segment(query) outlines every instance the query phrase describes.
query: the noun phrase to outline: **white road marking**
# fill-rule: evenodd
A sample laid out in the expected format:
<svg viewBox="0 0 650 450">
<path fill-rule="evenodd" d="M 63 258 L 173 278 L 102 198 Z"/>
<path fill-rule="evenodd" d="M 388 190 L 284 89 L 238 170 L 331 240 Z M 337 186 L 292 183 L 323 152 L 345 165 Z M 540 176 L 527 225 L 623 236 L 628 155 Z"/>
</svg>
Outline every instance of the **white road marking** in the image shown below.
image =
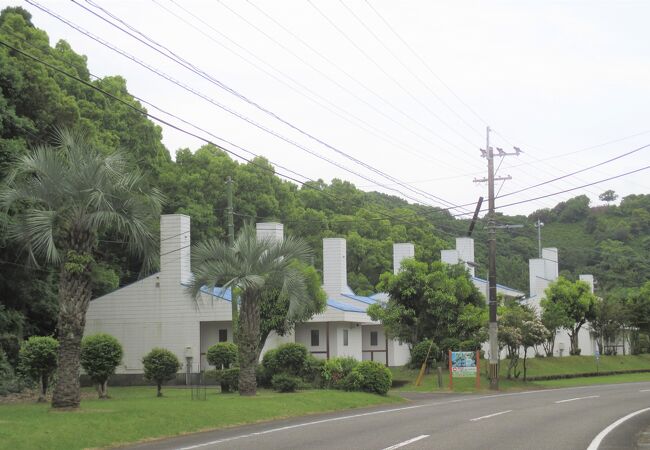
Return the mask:
<svg viewBox="0 0 650 450">
<path fill-rule="evenodd" d="M 399 443 L 384 449 L 382 450 L 393 450 L 398 448 L 403 447 L 412 443 L 426 438 L 430 436 L 428 435 L 421 435 L 416 437 Z"/>
<path fill-rule="evenodd" d="M 595 398 L 599 398 L 601 396 L 597 395 L 593 395 L 593 396 L 580 397 L 576 398 L 567 399 L 554 402 L 557 404 L 562 403 L 575 401 L 579 400 Z"/>
<path fill-rule="evenodd" d="M 629 419 L 637 415 L 645 412 L 650 410 L 650 408 L 644 408 L 646 409 L 639 410 L 629 414 L 619 419 L 607 427 L 598 434 L 593 440 L 590 444 L 587 450 L 597 450 L 599 447 L 602 441 L 606 436 L 610 432 L 619 425 Z"/>
<path fill-rule="evenodd" d="M 496 416 L 497 416 L 511 412 L 513 411 L 511 410 L 506 410 L 508 411 L 504 411 L 476 418 L 470 419 L 470 421 L 478 421 L 483 419 L 490 418 Z"/>
<path fill-rule="evenodd" d="M 643 389 L 641 390 L 639 391 L 641 392 L 650 392 L 650 389 Z"/>
<path fill-rule="evenodd" d="M 489 399 L 503 397 L 540 394 L 559 391 L 579 390 L 593 388 L 593 386 L 579 386 L 577 387 L 545 389 L 499 394 L 493 394 L 474 397 L 468 397 L 445 401 L 441 401 L 405 407 L 382 410 L 325 419 L 310 422 L 306 422 L 283 427 L 275 428 L 257 432 L 220 439 L 190 446 L 177 448 L 177 450 L 191 450 L 217 444 L 280 431 L 337 421 L 400 411 L 449 404 Z M 619 383 L 608 385 L 606 387 L 628 386 L 632 383 Z"/>
</svg>

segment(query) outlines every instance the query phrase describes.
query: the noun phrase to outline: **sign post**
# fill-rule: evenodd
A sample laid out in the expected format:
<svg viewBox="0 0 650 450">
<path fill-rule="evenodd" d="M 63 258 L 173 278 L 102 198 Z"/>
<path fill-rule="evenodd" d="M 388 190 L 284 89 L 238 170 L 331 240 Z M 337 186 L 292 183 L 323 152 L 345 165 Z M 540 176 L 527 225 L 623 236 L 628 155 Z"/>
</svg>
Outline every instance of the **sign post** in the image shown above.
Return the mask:
<svg viewBox="0 0 650 450">
<path fill-rule="evenodd" d="M 597 345 L 594 352 L 594 354 L 596 362 L 597 373 L 599 373 L 599 365 L 600 353 Z"/>
<path fill-rule="evenodd" d="M 450 389 L 453 389 L 453 378 L 456 377 L 461 378 L 476 377 L 476 385 L 477 389 L 480 388 L 480 373 L 479 369 L 480 365 L 480 352 L 453 352 L 449 349 L 449 365 Z"/>
</svg>

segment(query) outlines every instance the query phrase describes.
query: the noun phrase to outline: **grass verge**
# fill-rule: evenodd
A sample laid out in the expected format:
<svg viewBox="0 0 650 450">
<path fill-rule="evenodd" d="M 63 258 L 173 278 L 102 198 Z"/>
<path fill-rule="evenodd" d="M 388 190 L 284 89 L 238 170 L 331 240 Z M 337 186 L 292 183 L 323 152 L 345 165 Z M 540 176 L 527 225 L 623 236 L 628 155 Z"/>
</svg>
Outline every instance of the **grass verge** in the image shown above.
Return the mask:
<svg viewBox="0 0 650 450">
<path fill-rule="evenodd" d="M 256 397 L 241 397 L 237 394 L 219 394 L 208 391 L 207 400 L 191 400 L 190 391 L 183 389 L 166 389 L 162 398 L 155 398 L 155 387 L 127 387 L 123 388 L 109 388 L 110 400 L 83 400 L 79 411 L 58 413 L 45 404 L 24 403 L 0 405 L 0 448 L 23 449 L 75 449 L 105 447 L 205 430 L 296 416 L 399 402 L 404 400 L 396 395 L 381 396 L 358 392 L 347 392 L 327 390 L 312 390 L 289 394 L 280 394 L 269 391 L 260 391 Z"/>
<path fill-rule="evenodd" d="M 598 370 L 602 372 L 646 369 L 650 369 L 650 354 L 627 356 L 602 356 L 597 365 L 594 356 L 574 356 L 558 358 L 530 358 L 527 362 L 528 369 L 527 373 L 529 377 L 589 373 Z M 596 384 L 642 381 L 650 381 L 650 373 L 635 373 L 604 376 L 571 378 L 573 379 L 535 381 L 524 383 L 521 380 L 523 373 L 518 380 L 506 380 L 508 361 L 502 361 L 500 368 L 500 390 L 516 390 L 552 387 L 565 387 Z M 400 367 L 391 369 L 395 380 L 400 380 L 405 383 L 391 390 L 395 392 L 405 391 L 428 392 L 449 392 L 449 376 L 446 368 L 442 368 L 442 388 L 438 384 L 438 376 L 435 368 L 424 377 L 421 387 L 413 384 L 419 371 Z M 455 392 L 477 392 L 475 378 L 455 378 L 453 382 Z M 484 372 L 488 361 L 481 361 L 481 391 L 486 391 L 490 384 Z M 521 361 L 518 370 L 523 370 Z"/>
</svg>

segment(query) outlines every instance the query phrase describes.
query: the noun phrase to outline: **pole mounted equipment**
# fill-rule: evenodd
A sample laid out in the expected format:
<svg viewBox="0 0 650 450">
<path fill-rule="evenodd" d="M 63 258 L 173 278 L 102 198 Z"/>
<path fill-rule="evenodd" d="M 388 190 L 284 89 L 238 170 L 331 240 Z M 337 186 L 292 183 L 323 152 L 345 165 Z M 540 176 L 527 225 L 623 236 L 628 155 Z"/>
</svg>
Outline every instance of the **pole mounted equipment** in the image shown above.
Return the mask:
<svg viewBox="0 0 650 450">
<path fill-rule="evenodd" d="M 511 176 L 501 177 L 495 177 L 494 168 L 494 148 L 490 146 L 490 134 L 491 130 L 489 126 L 486 129 L 486 145 L 485 149 L 480 149 L 482 157 L 486 158 L 488 162 L 488 174 L 487 178 L 472 180 L 475 182 L 488 182 L 488 286 L 489 324 L 489 365 L 490 389 L 494 390 L 498 390 L 498 366 L 499 358 L 497 312 L 496 259 L 496 234 L 495 211 L 495 202 L 494 181 L 505 181 L 511 179 Z M 506 152 L 502 149 L 497 147 L 498 158 L 513 155 L 517 156 L 522 152 L 518 147 L 514 147 L 515 152 Z"/>
</svg>

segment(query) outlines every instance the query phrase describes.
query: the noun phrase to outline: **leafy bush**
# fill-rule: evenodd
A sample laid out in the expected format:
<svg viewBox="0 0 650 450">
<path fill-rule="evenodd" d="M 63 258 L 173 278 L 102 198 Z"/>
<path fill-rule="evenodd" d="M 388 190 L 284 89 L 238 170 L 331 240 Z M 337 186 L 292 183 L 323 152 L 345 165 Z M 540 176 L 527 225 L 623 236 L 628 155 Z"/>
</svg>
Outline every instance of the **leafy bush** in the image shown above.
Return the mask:
<svg viewBox="0 0 650 450">
<path fill-rule="evenodd" d="M 387 393 L 392 383 L 392 375 L 389 369 L 380 363 L 373 361 L 362 361 L 352 370 L 351 374 L 356 374 L 350 377 L 354 377 L 353 381 L 358 382 L 360 389 L 367 392 L 372 392 L 383 395 Z"/>
<path fill-rule="evenodd" d="M 228 369 L 216 370 L 216 381 L 220 383 L 222 393 L 226 393 L 236 391 L 238 390 L 239 382 L 239 367 L 233 367 Z"/>
<path fill-rule="evenodd" d="M 328 388 L 333 388 L 344 389 L 342 382 L 352 371 L 358 364 L 357 360 L 351 357 L 339 357 L 337 358 L 333 358 L 325 362 L 322 371 L 322 376 Z"/>
<path fill-rule="evenodd" d="M 427 361 L 427 367 L 431 367 L 435 361 L 440 352 L 439 347 L 435 344 L 431 345 L 431 339 L 427 339 L 416 344 L 411 350 L 411 358 L 409 364 L 411 368 L 420 368 L 424 362 L 426 357 Z M 431 347 L 431 351 L 429 352 L 429 347 Z M 429 355 L 428 359 L 427 356 L 428 351 Z"/>
<path fill-rule="evenodd" d="M 293 392 L 299 388 L 301 384 L 301 380 L 299 377 L 286 373 L 280 373 L 272 376 L 272 385 L 274 389 L 279 392 Z"/>
<path fill-rule="evenodd" d="M 317 358 L 310 354 L 308 354 L 303 371 L 302 375 L 305 382 L 311 383 L 316 388 L 322 387 L 322 370 L 326 362 L 325 360 Z"/>
<path fill-rule="evenodd" d="M 116 368 L 121 362 L 123 354 L 123 349 L 119 341 L 111 335 L 101 333 L 85 337 L 82 341 L 81 346 L 81 366 L 90 377 L 92 381 L 96 383 L 99 396 L 99 398 L 108 398 L 107 391 L 107 386 L 108 378 L 114 374 Z"/>
<path fill-rule="evenodd" d="M 270 376 L 280 371 L 280 367 L 277 359 L 278 349 L 271 349 L 264 354 L 262 360 L 262 365 Z"/>
<path fill-rule="evenodd" d="M 348 391 L 353 391 L 362 390 L 362 385 L 363 379 L 360 373 L 354 370 L 347 374 L 338 384 L 338 388 Z"/>
<path fill-rule="evenodd" d="M 14 393 L 22 391 L 23 387 L 23 383 L 21 381 L 16 375 L 4 351 L 0 348 L 0 396 L 4 396 L 10 393 Z"/>
<path fill-rule="evenodd" d="M 276 361 L 276 374 L 278 370 L 294 375 L 298 375 L 302 374 L 309 354 L 306 347 L 304 345 L 296 343 L 288 343 L 281 345 L 277 348 Z"/>
<path fill-rule="evenodd" d="M 57 366 L 57 353 L 59 345 L 58 341 L 52 337 L 42 336 L 32 336 L 22 344 L 19 356 L 19 369 L 21 373 L 39 384 L 39 402 L 45 401 L 46 392 L 51 376 L 54 372 Z"/>
<path fill-rule="evenodd" d="M 222 342 L 211 346 L 208 348 L 206 357 L 208 362 L 212 365 L 216 366 L 217 370 L 222 368 L 227 369 L 237 362 L 238 354 L 238 348 L 233 342 Z"/>
<path fill-rule="evenodd" d="M 166 349 L 158 348 L 153 348 L 142 360 L 144 367 L 144 377 L 146 380 L 155 381 L 157 385 L 157 396 L 161 398 L 162 394 L 161 389 L 162 383 L 168 380 L 173 379 L 180 368 L 180 364 L 178 359 L 174 353 Z"/>
</svg>

